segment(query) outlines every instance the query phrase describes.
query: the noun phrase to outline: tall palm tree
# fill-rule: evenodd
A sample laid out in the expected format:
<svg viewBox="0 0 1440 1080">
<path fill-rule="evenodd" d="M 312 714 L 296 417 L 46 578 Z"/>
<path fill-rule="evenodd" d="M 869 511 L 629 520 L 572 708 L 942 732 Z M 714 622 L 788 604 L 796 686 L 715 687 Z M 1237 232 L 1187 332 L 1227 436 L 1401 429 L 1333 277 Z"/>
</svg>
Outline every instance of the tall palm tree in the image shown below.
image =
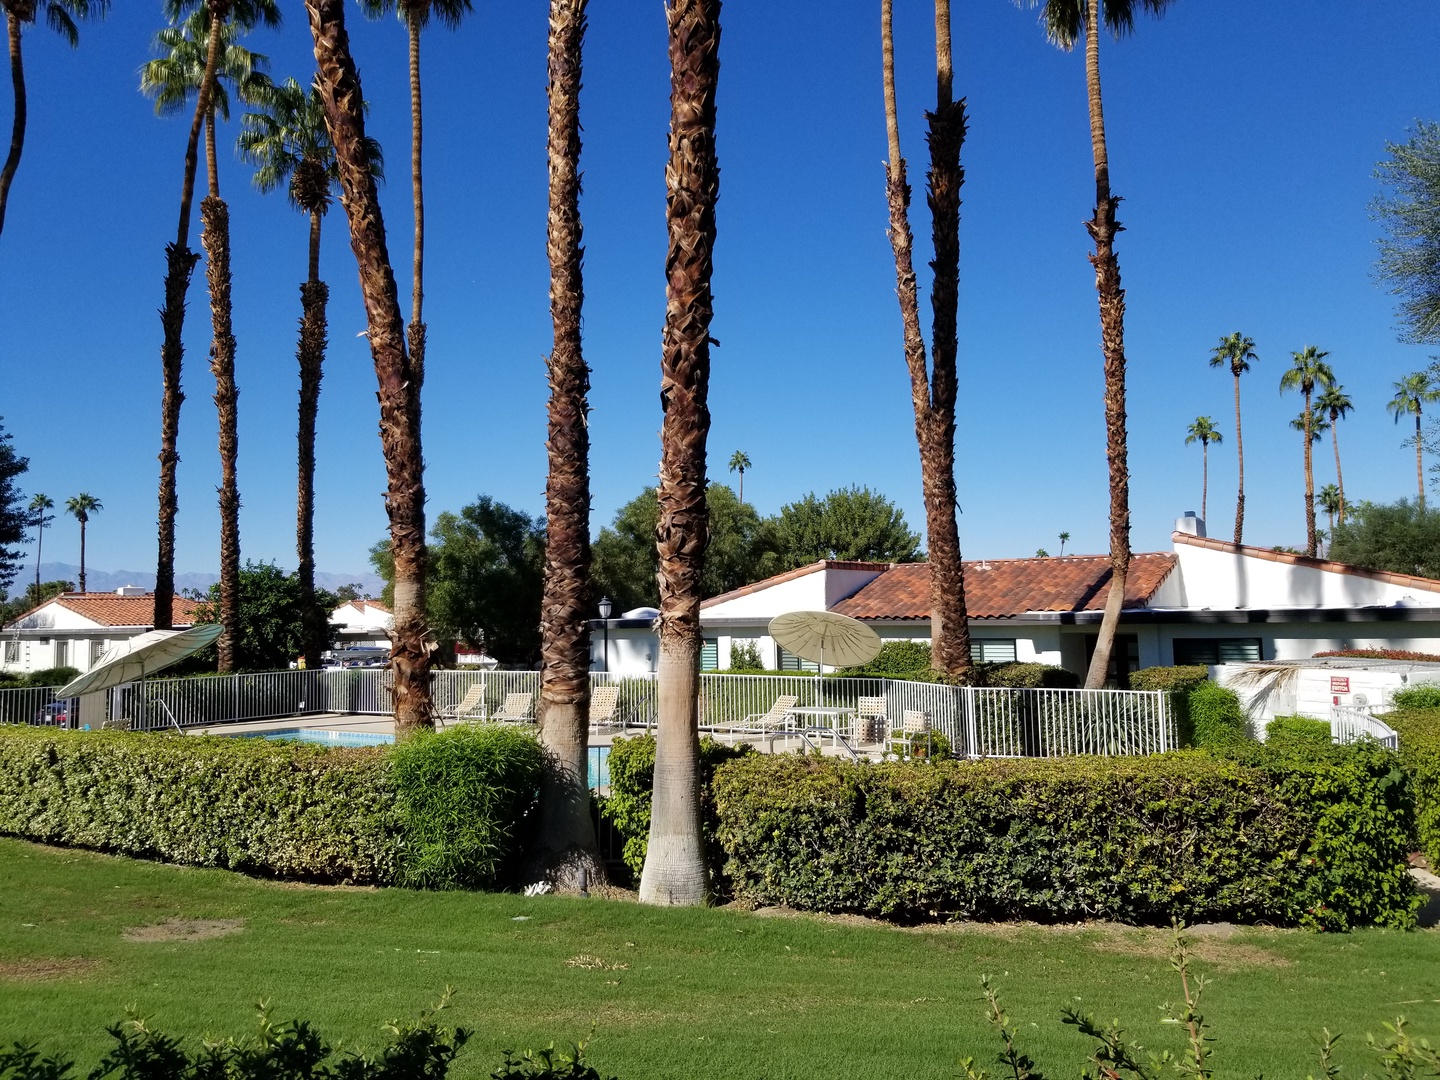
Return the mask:
<svg viewBox="0 0 1440 1080">
<path fill-rule="evenodd" d="M 1224 367 L 1229 369 L 1234 378 L 1236 440 L 1238 471 L 1236 513 L 1234 541 L 1237 545 L 1243 543 L 1243 525 L 1245 500 L 1244 489 L 1243 444 L 1241 425 L 1240 376 L 1249 370 L 1252 362 L 1258 361 L 1253 339 L 1236 332 L 1221 338 L 1218 346 L 1213 350 L 1209 361 L 1211 367 Z"/>
<path fill-rule="evenodd" d="M 1059 553 L 1063 558 L 1064 552 L 1064 548 L 1071 538 L 1069 531 L 1063 531 L 1058 534 L 1058 536 L 1060 543 Z"/>
<path fill-rule="evenodd" d="M 216 16 L 208 6 L 195 6 L 182 27 L 171 27 L 157 36 L 157 46 L 170 52 L 142 67 L 141 89 L 155 97 L 157 114 L 178 110 L 190 96 L 199 96 L 207 76 L 212 80 L 205 130 L 208 194 L 201 204 L 202 240 L 207 256 L 206 274 L 212 314 L 211 370 L 216 382 L 215 402 L 219 421 L 220 487 L 220 621 L 224 629 L 217 643 L 217 669 L 222 672 L 234 671 L 240 630 L 240 563 L 238 465 L 238 388 L 236 383 L 228 206 L 220 196 L 216 131 L 217 115 L 229 119 L 229 97 L 224 84 L 231 83 L 242 101 L 252 101 L 272 84 L 261 70 L 268 60 L 236 43 L 245 28 Z M 219 39 L 214 68 L 209 67 L 211 37 Z"/>
<path fill-rule="evenodd" d="M 1337 515 L 1343 512 L 1343 496 L 1338 486 L 1334 484 L 1327 484 L 1316 494 L 1316 500 L 1321 509 L 1327 514 L 1329 527 L 1328 531 L 1333 538 Z"/>
<path fill-rule="evenodd" d="M 103 508 L 101 501 L 85 492 L 68 499 L 66 503 L 66 512 L 75 517 L 80 524 L 80 553 L 79 590 L 82 594 L 87 591 L 86 584 L 86 526 L 91 515 L 100 512 Z"/>
<path fill-rule="evenodd" d="M 903 350 L 910 378 L 929 546 L 932 666 L 955 676 L 969 673 L 972 665 L 963 570 L 956 517 L 955 430 L 960 190 L 964 177 L 959 157 L 966 129 L 964 101 L 954 101 L 949 0 L 935 0 L 937 107 L 928 114 L 931 163 L 928 175 L 928 200 L 932 216 L 932 334 L 928 370 L 925 341 L 920 329 L 917 286 L 913 266 L 913 239 L 908 220 L 910 192 L 899 140 L 895 82 L 891 0 L 882 0 L 882 73 L 887 132 L 886 184 L 890 235 L 902 321 Z"/>
<path fill-rule="evenodd" d="M 547 521 L 541 629 L 542 660 L 539 721 L 541 738 L 560 766 L 548 773 L 542 792 L 537 851 L 531 876 L 561 886 L 579 886 L 582 872 L 599 880 L 604 870 L 589 809 L 588 764 L 590 563 L 588 402 L 589 374 L 583 355 L 581 330 L 583 302 L 582 225 L 579 211 L 581 134 L 579 111 L 586 0 L 551 0 L 548 49 L 548 147 L 549 203 L 547 246 L 550 264 L 553 347 L 549 359 Z"/>
<path fill-rule="evenodd" d="M 303 653 L 307 668 L 319 667 L 325 639 L 325 613 L 316 606 L 314 574 L 314 489 L 316 422 L 327 340 L 328 285 L 319 277 L 322 224 L 339 184 L 338 165 L 325 123 L 323 103 L 317 87 L 303 87 L 293 78 L 264 90 L 256 100 L 260 111 L 244 115 L 238 145 L 242 157 L 255 166 L 254 186 L 269 194 L 284 185 L 292 206 L 309 217 L 308 277 L 300 286 L 302 309 L 297 356 L 300 376 L 297 447 L 297 574 L 305 623 Z M 362 145 L 376 180 L 383 179 L 383 156 L 378 141 L 367 137 Z"/>
<path fill-rule="evenodd" d="M 729 470 L 739 474 L 739 485 L 737 495 L 738 501 L 743 504 L 743 482 L 745 471 L 751 467 L 751 461 L 745 451 L 737 450 L 732 455 L 729 462 Z"/>
<path fill-rule="evenodd" d="M 1307 345 L 1302 351 L 1292 353 L 1292 366 L 1283 373 L 1279 384 L 1281 393 L 1290 390 L 1298 390 L 1303 394 L 1304 408 L 1297 425 L 1304 433 L 1305 508 L 1307 537 L 1306 555 L 1315 558 L 1317 546 L 1314 503 L 1313 459 L 1312 454 L 1315 419 L 1312 407 L 1312 396 L 1317 386 L 1324 389 L 1334 385 L 1334 375 L 1329 366 L 1323 362 L 1329 353 Z"/>
<path fill-rule="evenodd" d="M 1223 442 L 1222 434 L 1215 427 L 1211 417 L 1198 417 L 1188 426 L 1185 444 L 1189 445 L 1198 441 L 1202 446 L 1202 501 L 1201 520 L 1208 520 L 1206 514 L 1208 490 L 1208 445 L 1213 442 L 1217 444 Z"/>
<path fill-rule="evenodd" d="M 0 232 L 3 232 L 8 195 L 22 155 L 27 122 L 27 98 L 22 53 L 22 32 L 25 26 L 35 24 L 42 13 L 47 25 L 65 38 L 72 48 L 78 47 L 79 38 L 76 20 L 93 16 L 101 18 L 107 13 L 110 0 L 0 0 L 6 18 L 14 100 L 11 141 L 6 160 L 0 170 Z"/>
<path fill-rule="evenodd" d="M 178 510 L 176 483 L 179 418 L 184 396 L 181 387 L 186 292 L 198 257 L 188 246 L 200 132 L 211 118 L 224 33 L 207 34 L 205 60 L 196 91 L 196 105 L 186 146 L 176 241 L 166 247 L 165 301 L 161 313 L 163 336 L 161 352 L 163 388 L 159 494 L 157 515 L 158 543 L 155 600 L 153 622 L 156 629 L 171 629 L 173 616 L 175 520 Z M 247 30 L 259 24 L 275 26 L 282 20 L 276 0 L 164 0 L 165 16 L 176 24 L 203 5 L 213 23 L 223 26 L 230 21 Z M 211 213 L 217 256 L 223 256 L 228 278 L 228 213 L 222 210 Z M 214 140 L 208 140 L 212 162 Z M 212 316 L 216 308 L 212 289 Z M 221 248 L 220 226 L 225 230 Z"/>
<path fill-rule="evenodd" d="M 371 19 L 394 12 L 407 28 L 409 51 L 409 76 L 411 103 L 412 149 L 411 157 L 414 227 L 411 322 L 409 328 L 410 360 L 418 379 L 423 382 L 426 336 L 426 326 L 423 315 L 424 210 L 422 172 L 422 111 L 420 55 L 421 32 L 428 26 L 432 15 L 447 29 L 458 29 L 465 16 L 472 13 L 471 0 L 360 0 L 362 9 Z M 417 389 L 413 407 L 420 409 L 420 395 Z"/>
<path fill-rule="evenodd" d="M 1328 417 L 1334 452 L 1337 476 L 1338 506 L 1337 511 L 1339 524 L 1343 525 L 1345 521 L 1345 504 L 1343 478 L 1340 453 L 1338 447 L 1338 423 L 1353 410 L 1353 402 L 1340 385 L 1336 384 L 1325 388 L 1316 400 L 1316 407 L 1320 414 Z M 1333 536 L 1334 521 L 1330 529 Z"/>
<path fill-rule="evenodd" d="M 434 725 L 429 673 L 433 648 L 426 622 L 426 560 L 423 458 L 418 404 L 419 381 L 406 350 L 404 327 L 366 135 L 364 97 L 345 28 L 344 0 L 305 0 L 317 64 L 317 80 L 340 175 L 341 201 L 347 216 L 367 316 L 368 336 L 379 387 L 381 441 L 387 470 L 386 508 L 390 521 L 394 592 L 391 662 L 396 732 L 402 738 Z"/>
<path fill-rule="evenodd" d="M 54 509 L 54 501 L 42 493 L 36 493 L 28 505 L 30 523 L 36 530 L 36 564 L 35 568 L 36 580 L 35 585 L 37 598 L 40 590 L 41 573 L 40 566 L 43 543 L 43 531 L 55 519 L 47 512 Z"/>
<path fill-rule="evenodd" d="M 1085 682 L 1087 689 L 1104 685 L 1123 603 L 1130 558 L 1124 333 L 1124 297 L 1114 239 L 1121 227 L 1116 218 L 1117 197 L 1111 191 L 1099 63 L 1099 25 L 1101 20 L 1117 39 L 1133 32 L 1136 13 L 1142 9 L 1159 17 L 1173 0 L 1022 0 L 1032 7 L 1041 7 L 1041 22 L 1050 41 L 1068 52 L 1085 35 L 1085 67 L 1096 198 L 1092 220 L 1085 223 L 1096 249 L 1090 260 L 1095 269 L 1104 359 L 1104 392 L 1109 473 L 1111 581 L 1097 641 Z"/>
<path fill-rule="evenodd" d="M 1393 414 L 1396 424 L 1405 415 L 1413 415 L 1415 424 L 1414 442 L 1416 454 L 1418 505 L 1422 511 L 1425 507 L 1425 496 L 1423 470 L 1423 444 L 1421 430 L 1422 405 L 1440 400 L 1440 388 L 1427 370 L 1410 374 L 1393 384 L 1395 395 L 1387 405 L 1387 410 Z"/>
<path fill-rule="evenodd" d="M 666 9 L 672 82 L 667 195 L 667 302 L 661 361 L 662 453 L 657 494 L 659 511 L 656 529 L 660 602 L 657 678 L 658 720 L 651 823 L 647 855 L 640 883 L 640 901 L 655 904 L 699 904 L 706 898 L 707 884 L 699 805 L 698 746 L 698 674 L 701 644 L 699 612 L 704 555 L 708 540 L 708 510 L 706 500 L 706 441 L 711 420 L 707 404 L 713 300 L 711 286 L 719 177 L 715 140 L 715 97 L 718 80 L 721 0 L 671 0 Z"/>
</svg>

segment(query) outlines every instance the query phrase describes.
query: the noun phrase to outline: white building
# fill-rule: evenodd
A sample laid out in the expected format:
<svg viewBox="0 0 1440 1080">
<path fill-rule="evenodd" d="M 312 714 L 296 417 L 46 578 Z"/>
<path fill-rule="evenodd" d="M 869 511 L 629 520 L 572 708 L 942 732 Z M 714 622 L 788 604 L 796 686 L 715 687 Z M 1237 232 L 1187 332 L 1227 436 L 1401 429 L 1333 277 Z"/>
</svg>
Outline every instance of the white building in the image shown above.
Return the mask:
<svg viewBox="0 0 1440 1080">
<path fill-rule="evenodd" d="M 393 627 L 393 614 L 388 607 L 378 601 L 363 599 L 355 599 L 342 604 L 331 613 L 329 621 L 336 631 L 336 649 L 389 649 L 391 644 L 388 631 Z"/>
<path fill-rule="evenodd" d="M 153 629 L 154 594 L 137 587 L 122 587 L 114 593 L 64 593 L 29 611 L 3 628 L 3 649 L 0 653 L 0 671 L 22 674 L 56 667 L 71 666 L 83 673 L 89 670 L 112 645 Z M 193 625 L 198 601 L 176 596 L 172 602 L 172 626 L 180 630 Z"/>
</svg>

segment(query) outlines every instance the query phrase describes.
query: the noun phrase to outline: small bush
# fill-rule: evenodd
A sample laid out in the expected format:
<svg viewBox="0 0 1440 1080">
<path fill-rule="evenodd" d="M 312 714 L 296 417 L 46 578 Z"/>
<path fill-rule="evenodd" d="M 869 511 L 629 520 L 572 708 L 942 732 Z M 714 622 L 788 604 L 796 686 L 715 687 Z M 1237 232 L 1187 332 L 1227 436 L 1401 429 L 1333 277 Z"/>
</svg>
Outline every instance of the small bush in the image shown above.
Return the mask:
<svg viewBox="0 0 1440 1080">
<path fill-rule="evenodd" d="M 1440 684 L 1424 683 L 1406 687 L 1394 693 L 1392 699 L 1394 707 L 1399 710 L 1423 710 L 1440 708 Z"/>
<path fill-rule="evenodd" d="M 1440 709 L 1404 709 L 1384 714 L 1383 721 L 1398 733 L 1401 761 L 1409 777 L 1416 805 L 1416 830 L 1419 848 L 1425 855 L 1432 869 L 1440 873 Z"/>
<path fill-rule="evenodd" d="M 1266 725 L 1266 745 L 1277 746 L 1291 743 L 1299 745 L 1316 745 L 1328 748 L 1333 742 L 1330 724 L 1326 721 L 1300 716 L 1277 716 Z"/>
<path fill-rule="evenodd" d="M 939 760 L 952 756 L 952 746 L 948 737 L 941 731 L 931 730 L 924 732 L 913 732 L 906 741 L 908 745 L 904 752 L 907 757 L 916 760 Z M 898 739 L 904 735 L 903 731 L 894 731 L 891 738 Z"/>
<path fill-rule="evenodd" d="M 732 639 L 729 666 L 731 670 L 755 670 L 763 667 L 757 640 L 752 639 Z"/>
<path fill-rule="evenodd" d="M 1440 655 L 1404 650 L 1378 649 L 1326 650 L 1313 654 L 1313 658 L 1339 657 L 1396 660 L 1406 660 L 1426 662 L 1440 662 Z"/>
<path fill-rule="evenodd" d="M 879 654 L 866 665 L 844 669 L 845 675 L 905 678 L 914 673 L 927 672 L 931 669 L 932 650 L 929 642 L 910 640 L 890 640 L 883 642 Z"/>
<path fill-rule="evenodd" d="M 80 673 L 78 669 L 68 666 L 61 666 L 38 670 L 30 673 L 25 677 L 22 685 L 29 687 L 60 687 L 64 686 L 78 677 Z"/>
<path fill-rule="evenodd" d="M 1187 694 L 1209 679 L 1209 668 L 1202 665 L 1179 665 L 1181 666 L 1163 667 L 1159 666 L 1137 670 L 1129 676 L 1130 687 L 1134 690 L 1153 691 L 1165 691 Z"/>
<path fill-rule="evenodd" d="M 1207 681 L 1190 691 L 1187 702 L 1192 741 L 1193 745 L 1200 748 L 1216 747 L 1247 740 L 1250 736 L 1249 721 L 1237 695 L 1229 689 Z"/>
<path fill-rule="evenodd" d="M 407 838 L 398 880 L 400 884 L 429 889 L 486 888 L 499 884 L 507 864 L 518 851 L 517 830 L 522 817 L 534 802 L 545 763 L 543 751 L 532 734 L 507 726 L 461 725 L 441 734 L 422 733 L 396 745 L 391 754 L 391 779 L 397 795 L 397 811 Z"/>
</svg>

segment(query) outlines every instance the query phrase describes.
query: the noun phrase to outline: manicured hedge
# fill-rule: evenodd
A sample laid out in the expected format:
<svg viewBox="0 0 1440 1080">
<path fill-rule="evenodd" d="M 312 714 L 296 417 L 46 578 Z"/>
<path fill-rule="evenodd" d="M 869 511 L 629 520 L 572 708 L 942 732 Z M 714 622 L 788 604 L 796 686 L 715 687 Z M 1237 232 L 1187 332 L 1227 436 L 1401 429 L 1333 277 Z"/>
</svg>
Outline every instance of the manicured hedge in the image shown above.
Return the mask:
<svg viewBox="0 0 1440 1080">
<path fill-rule="evenodd" d="M 1398 733 L 1401 760 L 1409 776 L 1416 804 L 1416 829 L 1419 848 L 1425 855 L 1433 870 L 1440 873 L 1440 709 L 1401 709 L 1383 715 L 1381 719 Z"/>
<path fill-rule="evenodd" d="M 1278 747 L 1287 742 L 1307 743 L 1327 747 L 1334 742 L 1331 726 L 1327 721 L 1296 715 L 1276 716 L 1267 723 L 1265 728 L 1267 745 Z"/>
<path fill-rule="evenodd" d="M 1250 721 L 1237 695 L 1229 688 L 1207 681 L 1195 687 L 1187 696 L 1187 710 L 1191 745 L 1202 748 L 1223 747 L 1235 742 L 1249 741 L 1251 737 Z"/>
<path fill-rule="evenodd" d="M 532 738 L 513 731 L 459 729 L 394 748 L 343 749 L 269 740 L 115 732 L 78 732 L 11 726 L 0 728 L 0 833 L 189 865 L 210 866 L 293 879 L 445 887 L 490 885 L 516 845 L 514 826 L 533 793 L 541 752 Z"/>
<path fill-rule="evenodd" d="M 956 917 L 1059 919 L 1103 918 L 1134 922 L 1233 920 L 1340 928 L 1371 922 L 1389 926 L 1413 925 L 1415 902 L 1404 862 L 1410 821 L 1407 790 L 1392 754 L 1370 745 L 1353 750 L 1344 763 L 1298 764 L 1272 757 L 1247 765 L 1191 751 L 1144 758 L 988 761 L 868 766 L 791 756 L 760 756 L 723 765 L 714 780 L 719 839 L 736 896 L 759 903 L 912 920 Z"/>
<path fill-rule="evenodd" d="M 1129 680 L 1131 690 L 1148 691 L 1163 691 L 1168 693 L 1178 738 L 1178 744 L 1182 747 L 1194 746 L 1194 732 L 1189 703 L 1191 693 L 1209 681 L 1209 668 L 1203 665 L 1183 665 L 1168 667 L 1154 667 L 1138 670 L 1130 675 Z"/>
</svg>

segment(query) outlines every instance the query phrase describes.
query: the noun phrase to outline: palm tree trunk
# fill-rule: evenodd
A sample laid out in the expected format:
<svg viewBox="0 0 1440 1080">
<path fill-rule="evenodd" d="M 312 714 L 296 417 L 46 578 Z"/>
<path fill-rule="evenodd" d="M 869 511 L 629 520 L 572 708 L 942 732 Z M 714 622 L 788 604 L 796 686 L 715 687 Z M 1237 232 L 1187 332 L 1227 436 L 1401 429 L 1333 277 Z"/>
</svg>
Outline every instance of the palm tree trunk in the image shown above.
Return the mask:
<svg viewBox="0 0 1440 1080">
<path fill-rule="evenodd" d="M 427 329 L 423 316 L 424 214 L 422 165 L 422 149 L 423 137 L 420 65 L 420 45 L 421 27 L 418 15 L 408 21 L 412 135 L 412 190 L 414 229 L 414 241 L 412 279 L 412 310 L 408 334 L 410 362 L 416 381 L 412 404 L 414 428 L 420 429 Z"/>
<path fill-rule="evenodd" d="M 739 468 L 738 500 L 742 506 L 744 502 L 743 495 L 743 484 L 744 470 Z"/>
<path fill-rule="evenodd" d="M 667 169 L 667 307 L 662 350 L 662 455 L 657 492 L 659 512 L 656 531 L 660 592 L 657 743 L 649 846 L 640 886 L 641 902 L 670 905 L 702 903 L 708 890 L 701 828 L 698 782 L 698 687 L 701 581 L 708 531 L 706 495 L 706 440 L 710 424 L 708 390 L 713 254 L 719 171 L 715 148 L 715 99 L 719 67 L 721 0 L 672 0 L 666 9 L 672 74 L 670 160 Z"/>
<path fill-rule="evenodd" d="M 1305 394 L 1304 421 L 1304 445 L 1305 499 L 1307 540 L 1306 553 L 1309 557 L 1316 557 L 1317 545 L 1314 502 L 1311 399 L 1308 390 Z"/>
<path fill-rule="evenodd" d="M 161 352 L 163 388 L 161 465 L 157 517 L 158 543 L 156 583 L 152 621 L 155 629 L 171 629 L 173 622 L 175 523 L 178 510 L 177 483 L 179 415 L 184 398 L 181 386 L 185 300 L 193 270 L 200 256 L 187 248 L 201 128 L 210 111 L 221 34 L 211 32 L 207 49 L 206 65 L 187 142 L 176 240 L 166 248 L 165 304 L 161 312 L 163 339 Z"/>
<path fill-rule="evenodd" d="M 1235 386 L 1236 439 L 1238 470 L 1237 497 L 1234 542 L 1238 545 L 1243 543 L 1243 524 L 1245 499 L 1244 490 L 1243 443 L 1241 424 L 1240 377 L 1237 371 L 1234 376 Z"/>
<path fill-rule="evenodd" d="M 23 67 L 21 43 L 21 23 L 17 13 L 6 9 L 6 17 L 14 99 L 11 142 L 4 166 L 0 170 L 0 234 L 3 230 L 10 188 L 21 158 L 27 122 L 27 101 Z"/>
<path fill-rule="evenodd" d="M 554 340 L 549 362 L 547 517 L 546 560 L 541 622 L 542 654 L 539 724 L 541 740 L 555 759 L 542 787 L 538 835 L 528 880 L 546 880 L 560 887 L 579 887 L 581 871 L 594 880 L 604 878 L 590 812 L 587 781 L 590 643 L 589 625 L 590 571 L 587 399 L 590 375 L 583 358 L 581 328 L 583 297 L 579 161 L 581 150 L 579 110 L 586 0 L 551 0 L 549 28 L 549 204 L 547 242 L 551 276 L 550 298 Z"/>
<path fill-rule="evenodd" d="M 325 613 L 316 608 L 314 576 L 314 506 L 315 446 L 318 401 L 327 346 L 327 320 L 328 286 L 319 279 L 321 213 L 311 211 L 309 279 L 301 285 L 302 313 L 297 359 L 300 372 L 297 503 L 297 576 L 305 622 L 304 653 L 306 668 L 319 667 L 324 644 Z"/>
<path fill-rule="evenodd" d="M 1339 417 L 1338 413 L 1331 413 L 1331 428 L 1337 475 L 1337 484 L 1339 496 L 1338 521 L 1343 526 L 1345 519 L 1345 503 L 1343 481 L 1343 473 L 1341 469 L 1341 459 L 1338 447 L 1338 425 Z M 1331 525 L 1332 541 L 1333 545 L 1333 533 L 1335 521 L 1332 519 Z"/>
<path fill-rule="evenodd" d="M 239 521 L 240 500 L 237 479 L 238 437 L 238 390 L 235 378 L 235 345 L 232 316 L 229 218 L 227 204 L 217 195 L 210 195 L 201 202 L 202 241 L 207 257 L 207 282 L 209 287 L 213 332 L 210 367 L 216 383 L 214 398 L 219 422 L 219 449 L 222 473 L 219 494 L 220 526 L 220 621 L 224 629 L 217 643 L 217 669 L 222 672 L 232 672 L 238 667 L 240 560 Z M 211 177 L 211 191 L 218 187 L 215 176 Z"/>
<path fill-rule="evenodd" d="M 43 549 L 43 538 L 44 524 L 37 524 L 36 574 L 35 586 L 36 592 L 36 601 L 39 602 L 39 596 L 41 573 L 41 561 Z M 43 516 L 44 513 L 43 508 L 39 513 Z"/>
<path fill-rule="evenodd" d="M 86 580 L 86 520 L 83 516 L 79 521 L 80 527 L 80 556 L 79 579 L 79 590 L 82 594 L 87 591 Z"/>
<path fill-rule="evenodd" d="M 1085 681 L 1086 688 L 1099 688 L 1104 684 L 1122 608 L 1130 558 L 1124 340 L 1124 291 L 1121 287 L 1118 259 L 1114 250 L 1114 236 L 1121 228 L 1115 217 L 1118 199 L 1111 194 L 1099 67 L 1099 0 L 1089 0 L 1086 33 L 1086 76 L 1096 187 L 1096 202 L 1093 220 L 1085 224 L 1096 247 L 1090 259 L 1095 269 L 1104 359 L 1104 393 L 1109 474 L 1111 580 L 1096 646 Z"/>
<path fill-rule="evenodd" d="M 1207 520 L 1208 476 L 1208 440 L 1202 440 L 1202 507 L 1201 518 L 1202 522 Z"/>
<path fill-rule="evenodd" d="M 1416 430 L 1415 435 L 1417 474 L 1418 506 L 1421 511 L 1425 510 L 1425 495 L 1423 477 L 1423 449 L 1421 427 L 1421 411 L 1417 401 L 1417 406 L 1415 414 L 1415 422 Z"/>
<path fill-rule="evenodd" d="M 889 156 L 886 167 L 891 240 L 902 319 L 904 352 L 910 376 L 918 446 L 921 462 L 931 577 L 932 663 L 936 669 L 962 676 L 972 667 L 962 562 L 957 527 L 954 469 L 960 189 L 964 179 L 959 157 L 965 133 L 964 102 L 953 102 L 948 3 L 941 0 L 936 5 L 937 59 L 937 109 L 929 115 L 931 149 L 930 198 L 935 259 L 932 292 L 933 379 L 927 368 L 925 346 L 919 323 L 917 286 L 913 266 L 913 240 L 908 221 L 910 191 L 900 150 L 894 80 L 892 0 L 882 0 L 883 74 Z"/>
<path fill-rule="evenodd" d="M 405 346 L 404 328 L 375 182 L 364 148 L 364 100 L 345 29 L 343 0 L 306 0 L 328 130 L 336 152 L 342 191 L 367 314 L 368 334 L 379 386 L 381 440 L 387 469 L 387 505 L 394 562 L 394 624 L 391 633 L 396 731 L 401 738 L 434 725 L 429 675 L 433 647 L 425 620 L 426 558 L 422 448 L 417 409 L 412 402 L 419 390 Z"/>
</svg>

